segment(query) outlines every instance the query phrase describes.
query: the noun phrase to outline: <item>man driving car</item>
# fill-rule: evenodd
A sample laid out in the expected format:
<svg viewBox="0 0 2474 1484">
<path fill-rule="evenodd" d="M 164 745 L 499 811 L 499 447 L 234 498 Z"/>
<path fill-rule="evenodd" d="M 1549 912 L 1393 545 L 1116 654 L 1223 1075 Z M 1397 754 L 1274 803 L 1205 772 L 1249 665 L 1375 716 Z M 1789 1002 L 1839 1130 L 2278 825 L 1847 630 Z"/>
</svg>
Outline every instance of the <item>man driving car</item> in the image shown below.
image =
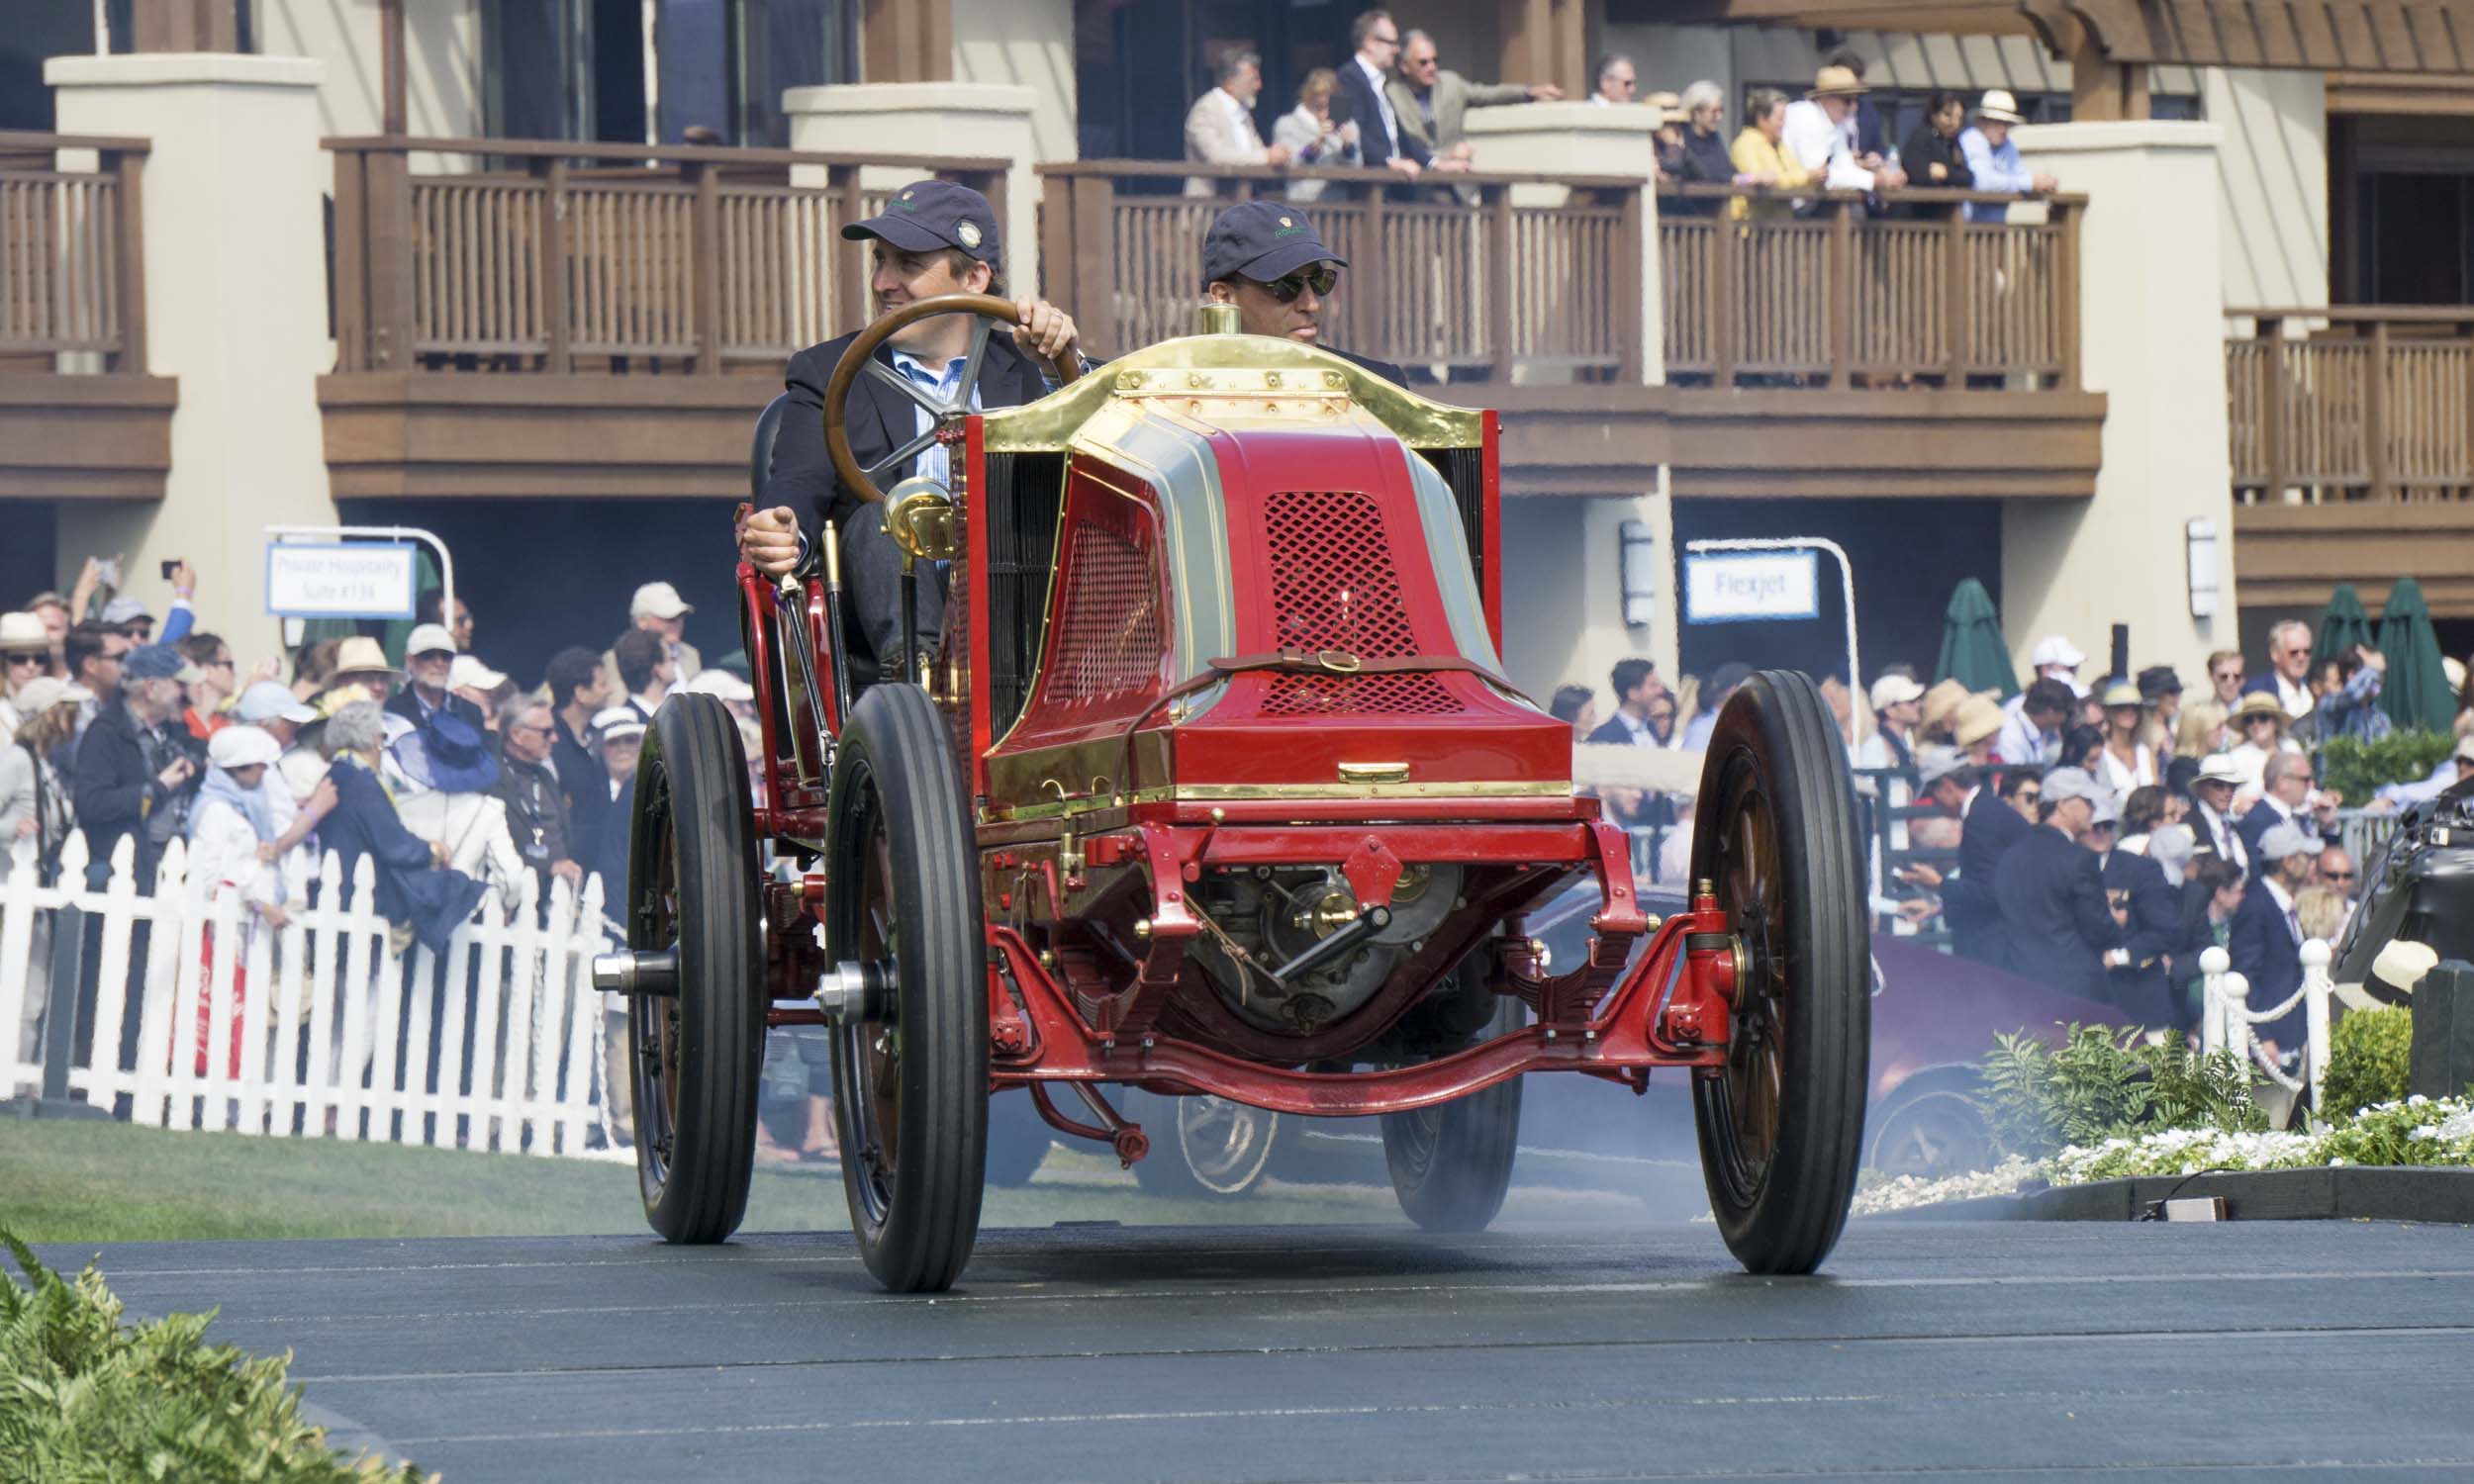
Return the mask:
<svg viewBox="0 0 2474 1484">
<path fill-rule="evenodd" d="M 786 379 L 790 400 L 764 489 L 766 508 L 752 514 L 739 531 L 740 552 L 761 574 L 778 578 L 798 566 L 811 533 L 829 519 L 838 530 L 840 571 L 863 635 L 883 664 L 902 644 L 901 551 L 884 527 L 882 505 L 861 503 L 839 480 L 825 451 L 822 422 L 825 388 L 844 352 L 858 336 L 854 331 L 792 356 Z M 844 238 L 872 241 L 871 287 L 878 320 L 918 300 L 953 294 L 1002 294 L 1000 234 L 994 210 L 982 193 L 950 182 L 926 179 L 889 197 L 883 214 L 842 228 Z M 996 336 L 987 347 L 970 403 L 974 410 L 1020 406 L 1053 390 L 1045 367 L 1033 358 L 1080 354 L 1073 320 L 1044 300 L 1019 299 L 1011 340 Z M 932 397 L 952 401 L 966 366 L 974 317 L 940 314 L 907 325 L 876 352 L 876 359 Z M 851 456 L 868 470 L 930 429 L 931 414 L 898 390 L 864 374 L 852 382 L 844 413 Z M 945 594 L 931 572 L 918 580 L 914 617 L 919 644 L 932 653 L 941 629 Z M 948 449 L 932 444 L 906 463 L 873 475 L 883 490 L 913 473 L 951 485 Z M 806 522 L 796 512 L 804 506 L 813 512 Z"/>
</svg>

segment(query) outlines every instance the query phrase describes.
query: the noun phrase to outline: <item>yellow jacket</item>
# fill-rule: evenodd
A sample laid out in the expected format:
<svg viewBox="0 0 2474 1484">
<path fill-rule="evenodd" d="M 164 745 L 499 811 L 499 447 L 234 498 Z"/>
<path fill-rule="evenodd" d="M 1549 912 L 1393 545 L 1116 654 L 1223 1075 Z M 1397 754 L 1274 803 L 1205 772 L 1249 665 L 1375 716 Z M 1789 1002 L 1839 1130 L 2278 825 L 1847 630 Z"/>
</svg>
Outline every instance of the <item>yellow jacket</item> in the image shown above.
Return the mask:
<svg viewBox="0 0 2474 1484">
<path fill-rule="evenodd" d="M 1810 183 L 1812 174 L 1786 155 L 1755 127 L 1747 125 L 1730 149 L 1730 158 L 1739 174 L 1760 177 L 1774 187 L 1790 189 Z M 1764 220 L 1787 218 L 1792 215 L 1792 203 L 1782 200 L 1750 201 L 1739 196 L 1730 203 L 1732 217 L 1742 220 L 1751 214 Z"/>
</svg>

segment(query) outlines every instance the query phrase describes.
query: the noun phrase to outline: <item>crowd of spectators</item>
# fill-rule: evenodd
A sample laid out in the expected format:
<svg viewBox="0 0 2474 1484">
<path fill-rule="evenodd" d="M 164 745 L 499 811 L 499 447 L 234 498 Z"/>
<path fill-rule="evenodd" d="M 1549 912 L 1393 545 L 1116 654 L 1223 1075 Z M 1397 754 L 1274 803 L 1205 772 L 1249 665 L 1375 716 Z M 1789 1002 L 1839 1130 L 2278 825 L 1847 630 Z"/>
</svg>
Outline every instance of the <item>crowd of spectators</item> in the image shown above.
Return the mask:
<svg viewBox="0 0 2474 1484">
<path fill-rule="evenodd" d="M 320 893 L 319 864 L 333 854 L 345 906 L 366 861 L 374 910 L 389 922 L 399 953 L 420 942 L 436 951 L 489 894 L 514 911 L 530 877 L 536 903 L 600 875 L 608 913 L 623 903 L 631 781 L 646 727 L 667 694 L 686 688 L 717 696 L 753 733 L 753 689 L 727 665 L 709 669 L 683 635 L 690 607 L 668 582 L 637 589 L 622 627 L 604 649 L 575 645 L 556 653 L 530 691 L 475 654 L 473 613 L 460 600 L 449 617 L 431 591 L 395 663 L 379 638 L 355 633 L 306 643 L 240 671 L 232 644 L 195 626 L 195 577 L 184 564 L 167 569 L 174 596 L 161 620 L 143 599 L 114 589 L 116 563 L 90 562 L 74 593 L 39 593 L 0 618 L 0 874 L 31 868 L 44 885 L 57 884 L 71 834 L 84 832 L 89 889 L 102 889 L 125 843 L 138 891 L 149 892 L 171 842 L 183 842 L 188 885 L 209 900 L 233 892 L 242 935 L 281 928 Z M 18 1052 L 32 1060 L 49 993 L 38 943 Z"/>
<path fill-rule="evenodd" d="M 1893 138 L 1863 79 L 1864 61 L 1853 48 L 1839 47 L 1800 99 L 1766 87 L 1750 90 L 1731 139 L 1726 90 L 1707 78 L 1639 97 L 1639 67 L 1629 54 L 1606 53 L 1595 66 L 1589 104 L 1649 111 L 1656 176 L 1667 184 L 1771 188 L 1782 195 L 1729 202 L 1735 216 L 1778 217 L 1809 208 L 1790 193 L 1806 187 L 1873 194 L 1908 187 L 2049 195 L 2059 182 L 2024 164 L 2010 130 L 2026 121 L 2013 94 L 1986 88 L 1972 102 L 1948 91 L 1933 94 L 1903 145 Z M 1475 168 L 1479 160 L 1464 126 L 1469 109 L 1562 98 L 1551 83 L 1476 83 L 1445 65 L 1434 38 L 1378 8 L 1358 15 L 1351 28 L 1349 56 L 1304 74 L 1292 111 L 1279 117 L 1266 143 L 1257 116 L 1264 84 L 1261 53 L 1240 45 L 1223 49 L 1213 65 L 1213 85 L 1193 101 L 1185 123 L 1186 158 L 1197 164 L 1224 166 L 1343 165 L 1389 169 L 1406 181 Z M 2001 202 L 1952 203 L 1903 202 L 1894 210 L 1910 217 L 1944 217 L 1961 209 L 1974 221 L 2001 221 L 2007 209 Z M 1665 211 L 1710 215 L 1721 205 L 1713 196 L 1668 201 Z M 1300 179 L 1286 193 L 1299 201 L 1319 198 L 1329 182 Z M 1208 179 L 1189 180 L 1189 195 L 1215 194 Z"/>
<path fill-rule="evenodd" d="M 2345 845 L 2340 810 L 2386 811 L 2474 782 L 2474 695 L 2460 662 L 2444 664 L 2460 697 L 2453 753 L 2427 778 L 2354 802 L 2320 785 L 2316 751 L 2331 737 L 2379 735 L 2388 719 L 2376 704 L 2385 662 L 2368 647 L 2315 667 L 2310 626 L 2288 621 L 2270 631 L 2267 666 L 2253 677 L 2237 650 L 2209 656 L 2205 696 L 2185 701 L 2180 678 L 2168 665 L 2089 681 L 2086 656 L 2062 635 L 2045 638 L 2032 652 L 2033 679 L 2006 702 L 1948 679 L 1929 687 L 1907 666 L 1887 668 L 1860 696 L 1833 677 L 1822 687 L 1846 733 L 1857 784 L 1883 822 L 1872 907 L 1901 931 L 1943 931 L 1955 953 L 2116 1009 L 2138 1024 L 2196 1031 L 2200 1009 L 2200 953 L 2226 947 L 2258 1006 L 2281 1004 L 2301 981 L 2300 945 L 2339 936 L 2360 894 L 2360 865 Z M 1582 744 L 1696 751 L 1742 666 L 1667 688 L 1649 660 L 1629 657 L 1613 667 L 1613 710 L 1602 718 L 1592 690 L 1566 685 L 1550 706 Z M 1660 881 L 1680 881 L 1689 863 L 1689 797 L 1603 782 L 1626 777 L 1626 754 L 1593 753 L 1581 767 L 1613 817 L 1655 843 L 1647 854 Z M 2300 1008 L 2258 1030 L 2263 1048 L 2288 1059 L 2301 1054 Z"/>
</svg>

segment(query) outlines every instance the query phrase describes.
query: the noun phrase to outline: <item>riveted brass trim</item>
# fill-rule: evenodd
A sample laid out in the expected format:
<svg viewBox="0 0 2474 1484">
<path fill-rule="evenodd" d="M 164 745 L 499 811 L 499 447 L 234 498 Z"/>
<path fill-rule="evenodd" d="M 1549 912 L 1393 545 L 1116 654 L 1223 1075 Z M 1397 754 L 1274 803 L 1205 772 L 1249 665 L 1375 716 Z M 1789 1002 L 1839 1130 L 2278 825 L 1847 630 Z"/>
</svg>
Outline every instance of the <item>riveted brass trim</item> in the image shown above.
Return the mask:
<svg viewBox="0 0 2474 1484">
<path fill-rule="evenodd" d="M 1482 439 L 1482 412 L 1431 402 L 1323 350 L 1287 340 L 1255 335 L 1214 333 L 1175 338 L 1136 350 L 1108 364 L 1105 375 L 1088 376 L 1034 403 L 983 414 L 983 447 L 990 453 L 1063 450 L 1100 408 L 1113 399 L 1144 403 L 1173 398 L 1179 403 L 1208 399 L 1214 412 L 1223 411 L 1223 399 L 1251 400 L 1284 396 L 1295 407 L 1315 406 L 1338 393 L 1371 414 L 1411 448 L 1477 447 Z M 1227 405 L 1225 412 L 1241 417 L 1246 410 Z"/>
<path fill-rule="evenodd" d="M 1406 762 L 1353 762 L 1343 761 L 1336 766 L 1341 782 L 1351 784 L 1381 785 L 1407 783 L 1410 769 Z"/>
</svg>

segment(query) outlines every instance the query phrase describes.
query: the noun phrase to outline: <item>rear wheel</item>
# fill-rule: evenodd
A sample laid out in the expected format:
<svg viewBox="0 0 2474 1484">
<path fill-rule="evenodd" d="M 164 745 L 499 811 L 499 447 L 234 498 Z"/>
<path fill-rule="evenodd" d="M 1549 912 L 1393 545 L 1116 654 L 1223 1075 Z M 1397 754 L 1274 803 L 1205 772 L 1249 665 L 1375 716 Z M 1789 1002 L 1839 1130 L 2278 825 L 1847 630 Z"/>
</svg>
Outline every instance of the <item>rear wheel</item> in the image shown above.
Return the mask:
<svg viewBox="0 0 2474 1484">
<path fill-rule="evenodd" d="M 1497 1215 L 1506 1195 L 1517 1151 L 1523 1082 L 1515 1077 L 1445 1104 L 1382 1116 L 1380 1126 L 1386 1163 L 1402 1211 L 1421 1228 L 1435 1232 L 1470 1233 L 1483 1230 Z M 1483 1036 L 1489 1038 L 1509 1033 L 1522 1023 L 1522 1008 L 1518 1000 L 1505 999 Z"/>
<path fill-rule="evenodd" d="M 647 732 L 638 768 L 630 843 L 628 947 L 636 951 L 676 950 L 677 994 L 628 997 L 628 1043 L 640 1191 L 649 1225 L 671 1243 L 706 1244 L 727 1239 L 744 1216 L 752 1167 L 764 1032 L 762 959 L 756 911 L 757 872 L 747 772 L 735 723 L 719 698 L 685 694 L 666 700 Z"/>
<path fill-rule="evenodd" d="M 834 962 L 883 965 L 892 989 L 886 1015 L 833 1030 L 834 1105 L 846 1197 L 862 1258 L 884 1287 L 901 1292 L 942 1291 L 958 1277 L 976 1242 L 987 1154 L 990 1072 L 979 873 L 953 748 L 926 693 L 906 685 L 878 685 L 860 696 L 841 737 L 832 781 L 826 925 L 828 951 Z"/>
<path fill-rule="evenodd" d="M 1704 1174 L 1715 1219 L 1732 1252 L 1754 1273 L 1804 1273 L 1818 1267 L 1843 1230 L 1859 1163 L 1868 1053 L 1870 977 L 1862 870 L 1846 750 L 1816 686 L 1799 672 L 1759 672 L 1732 696 L 1717 719 L 1707 752 L 1692 844 L 1692 879 L 1711 882 L 1745 951 L 1746 969 L 1731 1016 L 1727 1062 L 1717 1074 L 1695 1075 L 1694 1102 Z"/>
</svg>

